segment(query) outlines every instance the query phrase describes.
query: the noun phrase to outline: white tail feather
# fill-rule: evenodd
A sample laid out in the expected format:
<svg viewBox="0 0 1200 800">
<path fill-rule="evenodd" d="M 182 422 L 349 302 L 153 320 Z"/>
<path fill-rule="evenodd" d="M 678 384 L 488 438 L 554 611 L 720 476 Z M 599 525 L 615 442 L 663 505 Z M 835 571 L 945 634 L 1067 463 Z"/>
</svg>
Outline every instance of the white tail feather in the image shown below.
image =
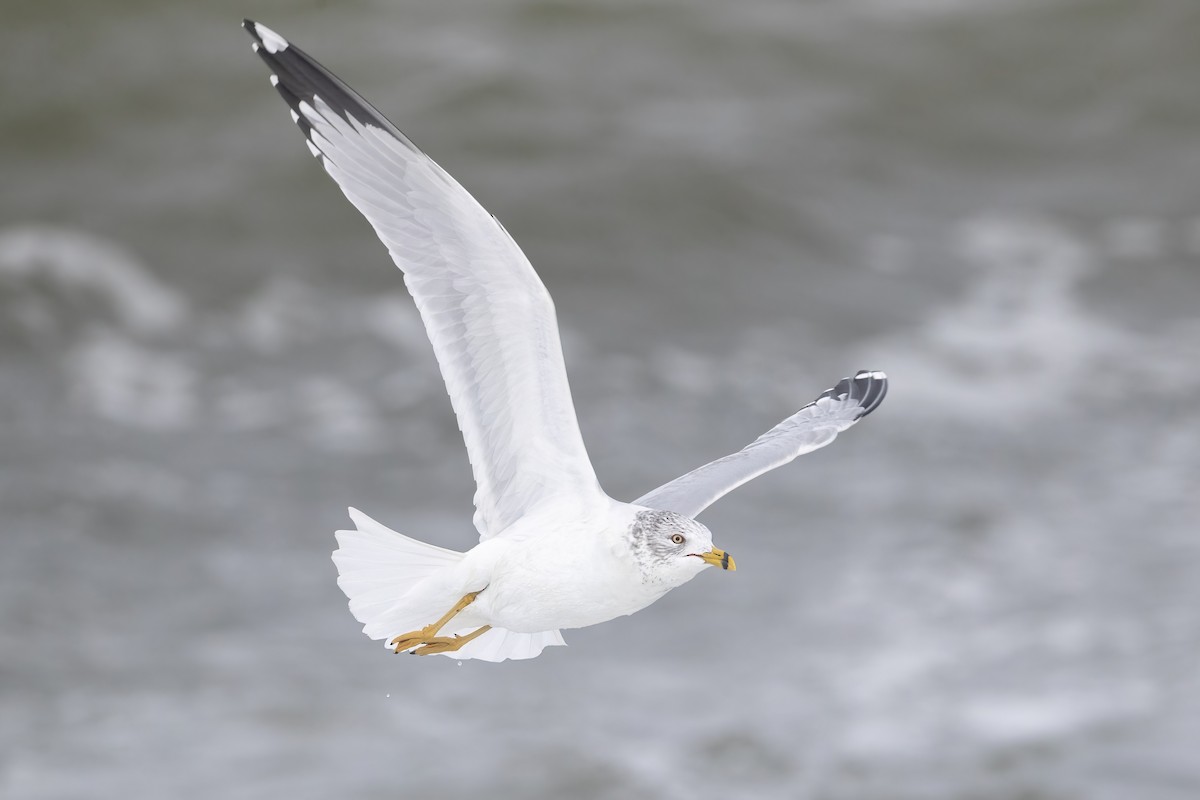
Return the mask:
<svg viewBox="0 0 1200 800">
<path fill-rule="evenodd" d="M 500 628 L 494 628 L 485 634 L 463 646 L 460 650 L 443 654 L 453 658 L 464 659 L 475 659 L 494 662 L 503 661 L 507 659 L 518 660 L 533 658 L 540 654 L 543 649 L 549 646 L 566 646 L 559 630 L 534 633 L 519 633 Z"/>
<path fill-rule="evenodd" d="M 421 592 L 408 597 L 410 591 L 426 578 L 461 561 L 465 554 L 421 542 L 394 531 L 353 508 L 348 511 L 357 529 L 352 531 L 342 530 L 335 532 L 339 547 L 332 555 L 339 572 L 338 585 L 349 599 L 350 612 L 364 625 L 364 633 L 371 638 L 388 640 L 396 635 L 421 628 L 439 618 L 448 608 L 431 606 Z M 456 659 L 477 659 L 496 662 L 508 659 L 525 659 L 537 656 L 545 647 L 565 644 L 559 632 L 519 633 L 496 627 L 456 651 L 443 654 Z M 447 629 L 447 633 L 468 633 Z"/>
</svg>

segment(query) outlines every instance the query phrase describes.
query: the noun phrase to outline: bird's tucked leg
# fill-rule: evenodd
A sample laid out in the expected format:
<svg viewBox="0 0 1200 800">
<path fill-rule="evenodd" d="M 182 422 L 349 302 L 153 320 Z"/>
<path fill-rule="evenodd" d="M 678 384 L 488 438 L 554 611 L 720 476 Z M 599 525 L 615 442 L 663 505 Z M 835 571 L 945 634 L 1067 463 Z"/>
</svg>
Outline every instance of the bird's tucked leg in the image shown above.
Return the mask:
<svg viewBox="0 0 1200 800">
<path fill-rule="evenodd" d="M 472 592 L 462 597 L 452 609 L 435 622 L 419 630 L 399 635 L 389 641 L 389 645 L 393 645 L 395 654 L 420 645 L 460 641 L 458 637 L 438 637 L 437 634 L 451 619 L 468 606 L 477 598 L 479 592 Z M 459 647 L 486 630 L 486 628 L 474 632 L 464 639 Z"/>
</svg>

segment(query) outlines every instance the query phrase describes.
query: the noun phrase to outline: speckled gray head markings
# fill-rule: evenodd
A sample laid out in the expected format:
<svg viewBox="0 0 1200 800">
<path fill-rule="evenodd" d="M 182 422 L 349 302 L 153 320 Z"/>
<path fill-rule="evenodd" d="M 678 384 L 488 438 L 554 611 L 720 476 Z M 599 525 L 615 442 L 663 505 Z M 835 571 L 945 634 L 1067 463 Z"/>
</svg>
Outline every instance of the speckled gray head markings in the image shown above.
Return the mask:
<svg viewBox="0 0 1200 800">
<path fill-rule="evenodd" d="M 649 579 L 655 564 L 667 562 L 683 554 L 696 552 L 694 540 L 698 533 L 699 524 L 688 518 L 675 512 L 659 510 L 644 510 L 636 515 L 628 533 L 631 548 L 645 579 Z M 686 540 L 681 544 L 673 542 L 671 538 L 674 533 L 682 534 Z"/>
</svg>

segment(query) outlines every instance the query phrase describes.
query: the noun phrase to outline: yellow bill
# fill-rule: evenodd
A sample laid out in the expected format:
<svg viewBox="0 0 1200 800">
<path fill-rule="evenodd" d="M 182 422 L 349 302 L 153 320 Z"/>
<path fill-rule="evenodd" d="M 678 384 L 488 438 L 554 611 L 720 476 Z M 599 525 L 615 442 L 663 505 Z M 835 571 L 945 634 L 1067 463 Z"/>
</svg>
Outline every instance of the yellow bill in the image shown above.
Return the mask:
<svg viewBox="0 0 1200 800">
<path fill-rule="evenodd" d="M 736 571 L 736 564 L 730 555 L 724 551 L 714 547 L 711 551 L 697 556 L 708 564 L 719 567 L 725 570 Z"/>
</svg>

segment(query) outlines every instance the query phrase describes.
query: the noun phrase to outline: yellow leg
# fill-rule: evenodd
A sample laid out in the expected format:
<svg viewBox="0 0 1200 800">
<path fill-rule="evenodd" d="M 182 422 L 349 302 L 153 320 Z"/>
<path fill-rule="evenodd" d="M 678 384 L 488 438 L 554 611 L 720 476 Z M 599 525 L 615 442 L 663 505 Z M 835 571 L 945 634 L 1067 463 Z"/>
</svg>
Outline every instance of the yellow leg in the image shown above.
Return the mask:
<svg viewBox="0 0 1200 800">
<path fill-rule="evenodd" d="M 422 646 L 413 651 L 415 655 L 426 655 L 457 651 L 469 642 L 480 636 L 491 629 L 491 625 L 486 625 L 464 636 L 444 637 L 435 637 Z"/>
<path fill-rule="evenodd" d="M 479 593 L 474 592 L 466 595 L 457 602 L 451 610 L 435 622 L 419 630 L 400 635 L 389 641 L 389 645 L 393 645 L 395 654 L 410 649 L 418 645 L 426 644 L 436 639 L 445 639 L 450 637 L 437 637 L 436 635 L 450 620 L 474 601 Z M 470 635 L 478 635 L 478 631 Z"/>
</svg>

